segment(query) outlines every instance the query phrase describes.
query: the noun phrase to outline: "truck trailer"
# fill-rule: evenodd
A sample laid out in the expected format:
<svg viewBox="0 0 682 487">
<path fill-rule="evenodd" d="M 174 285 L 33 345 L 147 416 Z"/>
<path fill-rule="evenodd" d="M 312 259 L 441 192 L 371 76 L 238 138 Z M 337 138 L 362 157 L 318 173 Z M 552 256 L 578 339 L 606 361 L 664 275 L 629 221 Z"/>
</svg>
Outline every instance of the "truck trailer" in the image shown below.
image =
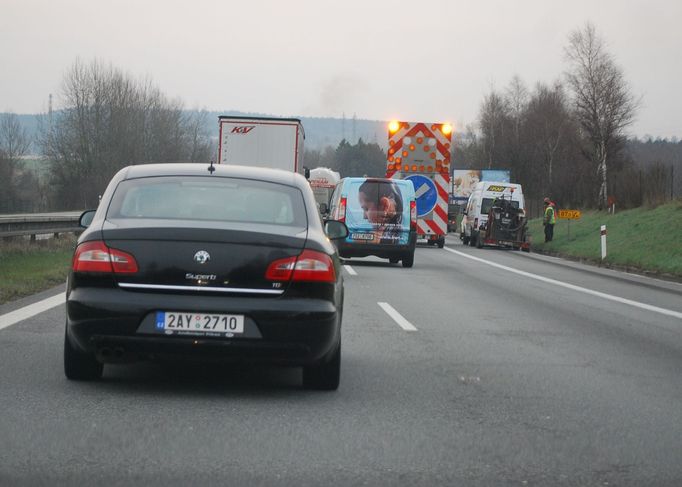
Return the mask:
<svg viewBox="0 0 682 487">
<path fill-rule="evenodd" d="M 305 136 L 301 120 L 293 118 L 245 117 L 235 116 L 219 116 L 219 135 L 218 162 L 222 164 L 230 164 L 281 169 L 304 174 L 303 161 Z"/>
<path fill-rule="evenodd" d="M 444 246 L 448 220 L 448 208 L 450 185 L 450 159 L 452 126 L 447 123 L 432 123 L 393 121 L 388 124 L 388 146 L 386 178 L 412 180 L 415 189 L 417 212 L 417 240 L 425 241 L 430 245 Z"/>
</svg>

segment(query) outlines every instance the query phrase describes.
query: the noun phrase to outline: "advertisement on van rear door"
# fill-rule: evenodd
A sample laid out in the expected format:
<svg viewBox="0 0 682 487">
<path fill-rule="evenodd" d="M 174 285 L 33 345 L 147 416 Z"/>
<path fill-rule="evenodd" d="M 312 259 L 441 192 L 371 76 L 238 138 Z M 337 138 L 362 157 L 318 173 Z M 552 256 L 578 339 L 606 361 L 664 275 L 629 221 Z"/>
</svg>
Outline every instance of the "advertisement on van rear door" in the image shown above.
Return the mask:
<svg viewBox="0 0 682 487">
<path fill-rule="evenodd" d="M 349 235 L 346 241 L 357 244 L 362 242 L 370 244 L 405 245 L 409 242 L 410 209 L 398 184 L 390 182 L 367 179 L 368 180 L 354 182 L 349 185 L 347 196 L 346 223 L 349 229 Z"/>
</svg>

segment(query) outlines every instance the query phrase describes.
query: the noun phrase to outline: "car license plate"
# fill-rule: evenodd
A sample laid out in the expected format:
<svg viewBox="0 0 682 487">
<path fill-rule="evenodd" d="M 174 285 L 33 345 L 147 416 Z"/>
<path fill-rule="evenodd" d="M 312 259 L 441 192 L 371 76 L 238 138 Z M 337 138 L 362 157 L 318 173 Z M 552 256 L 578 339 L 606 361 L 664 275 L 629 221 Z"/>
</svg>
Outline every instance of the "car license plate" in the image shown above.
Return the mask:
<svg viewBox="0 0 682 487">
<path fill-rule="evenodd" d="M 167 334 L 184 334 L 218 336 L 240 334 L 244 332 L 244 315 L 212 314 L 170 311 L 160 311 L 156 313 L 156 329 Z"/>
<path fill-rule="evenodd" d="M 374 234 L 372 233 L 352 233 L 351 235 L 351 239 L 356 240 L 373 240 L 374 238 Z"/>
</svg>

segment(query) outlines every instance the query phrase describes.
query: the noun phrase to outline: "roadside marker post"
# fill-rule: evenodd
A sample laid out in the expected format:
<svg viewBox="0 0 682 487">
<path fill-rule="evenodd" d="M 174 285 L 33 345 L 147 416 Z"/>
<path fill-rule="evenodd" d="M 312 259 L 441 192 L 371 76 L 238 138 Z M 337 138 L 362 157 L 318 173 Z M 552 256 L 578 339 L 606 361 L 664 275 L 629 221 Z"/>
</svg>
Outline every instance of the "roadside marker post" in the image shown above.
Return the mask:
<svg viewBox="0 0 682 487">
<path fill-rule="evenodd" d="M 600 231 L 601 243 L 601 260 L 605 259 L 607 255 L 606 240 L 607 231 L 606 229 L 606 225 L 601 225 Z"/>
</svg>

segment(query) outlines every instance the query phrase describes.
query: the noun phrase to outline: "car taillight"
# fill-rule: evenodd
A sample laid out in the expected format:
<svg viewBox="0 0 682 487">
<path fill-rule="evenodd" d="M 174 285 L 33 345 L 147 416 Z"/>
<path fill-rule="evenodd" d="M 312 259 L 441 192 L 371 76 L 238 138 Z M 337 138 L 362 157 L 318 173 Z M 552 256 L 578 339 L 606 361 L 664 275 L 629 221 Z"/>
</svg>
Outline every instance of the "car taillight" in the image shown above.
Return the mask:
<svg viewBox="0 0 682 487">
<path fill-rule="evenodd" d="M 108 248 L 102 241 L 91 241 L 80 244 L 75 251 L 72 264 L 72 268 L 74 272 L 118 273 L 137 273 L 138 267 L 135 258 L 130 254 L 117 249 Z"/>
<path fill-rule="evenodd" d="M 417 226 L 417 215 L 416 200 L 412 200 L 411 202 L 410 200 L 410 228 L 411 230 L 415 230 Z"/>
<path fill-rule="evenodd" d="M 346 214 L 346 207 L 347 199 L 346 197 L 342 197 L 339 204 L 337 220 L 341 222 L 345 222 Z"/>
<path fill-rule="evenodd" d="M 475 218 L 474 221 L 473 228 L 476 229 L 478 228 L 478 218 Z"/>
<path fill-rule="evenodd" d="M 330 257 L 323 253 L 311 250 L 304 250 L 300 255 L 276 260 L 269 265 L 265 275 L 266 279 L 273 281 L 319 282 L 336 282 L 336 276 L 334 266 Z"/>
</svg>

